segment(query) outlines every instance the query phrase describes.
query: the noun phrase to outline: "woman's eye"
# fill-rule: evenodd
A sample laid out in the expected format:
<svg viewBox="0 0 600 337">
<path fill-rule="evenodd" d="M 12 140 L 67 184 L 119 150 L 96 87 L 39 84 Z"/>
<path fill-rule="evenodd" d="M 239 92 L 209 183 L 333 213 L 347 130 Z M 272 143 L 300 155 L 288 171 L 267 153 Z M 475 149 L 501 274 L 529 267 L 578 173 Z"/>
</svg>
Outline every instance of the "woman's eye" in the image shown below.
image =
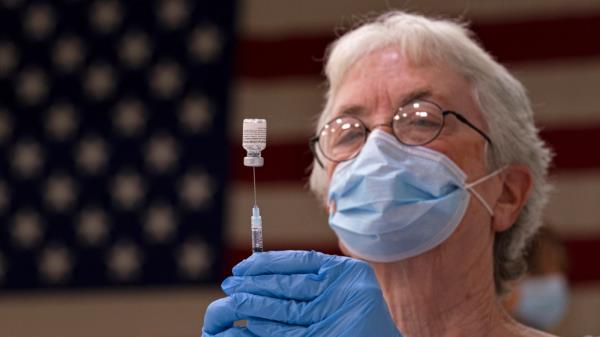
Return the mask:
<svg viewBox="0 0 600 337">
<path fill-rule="evenodd" d="M 416 118 L 411 120 L 410 124 L 412 127 L 423 128 L 439 128 L 441 124 L 440 123 L 439 121 L 426 118 Z"/>
<path fill-rule="evenodd" d="M 357 131 L 346 131 L 348 132 L 344 132 L 338 139 L 337 138 L 336 145 L 344 145 L 352 143 L 362 138 L 362 133 Z"/>
</svg>

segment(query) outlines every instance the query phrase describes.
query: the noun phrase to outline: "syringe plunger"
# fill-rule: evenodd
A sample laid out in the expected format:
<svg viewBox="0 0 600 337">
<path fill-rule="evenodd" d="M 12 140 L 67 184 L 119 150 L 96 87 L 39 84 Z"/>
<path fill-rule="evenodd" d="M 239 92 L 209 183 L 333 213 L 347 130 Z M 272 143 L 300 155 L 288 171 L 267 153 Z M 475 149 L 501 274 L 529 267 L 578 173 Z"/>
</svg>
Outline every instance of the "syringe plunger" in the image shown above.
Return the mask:
<svg viewBox="0 0 600 337">
<path fill-rule="evenodd" d="M 262 167 L 264 164 L 264 159 L 261 155 L 261 151 L 266 148 L 266 139 L 267 125 L 265 119 L 244 119 L 243 124 L 243 148 L 247 151 L 247 155 L 244 159 L 244 165 L 251 167 Z"/>
</svg>

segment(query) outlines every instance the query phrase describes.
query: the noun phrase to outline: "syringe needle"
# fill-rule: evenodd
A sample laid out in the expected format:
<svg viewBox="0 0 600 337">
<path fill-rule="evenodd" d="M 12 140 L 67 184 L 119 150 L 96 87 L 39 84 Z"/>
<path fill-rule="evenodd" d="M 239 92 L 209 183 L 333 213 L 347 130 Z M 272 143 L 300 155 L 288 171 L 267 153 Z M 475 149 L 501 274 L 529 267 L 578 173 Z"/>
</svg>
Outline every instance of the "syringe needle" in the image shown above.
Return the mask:
<svg viewBox="0 0 600 337">
<path fill-rule="evenodd" d="M 254 201 L 254 206 L 258 205 L 257 204 L 256 193 L 256 186 L 255 171 L 255 167 L 253 167 L 253 185 Z"/>
</svg>

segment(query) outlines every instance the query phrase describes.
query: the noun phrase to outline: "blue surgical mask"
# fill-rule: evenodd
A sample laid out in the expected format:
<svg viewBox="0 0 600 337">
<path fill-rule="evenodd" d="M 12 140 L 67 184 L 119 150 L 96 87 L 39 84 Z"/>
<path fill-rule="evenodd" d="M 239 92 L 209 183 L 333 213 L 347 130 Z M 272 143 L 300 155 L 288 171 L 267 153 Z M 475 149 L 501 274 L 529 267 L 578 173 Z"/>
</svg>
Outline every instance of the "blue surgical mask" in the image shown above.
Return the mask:
<svg viewBox="0 0 600 337">
<path fill-rule="evenodd" d="M 388 262 L 401 260 L 418 255 L 432 249 L 447 239 L 457 227 L 464 215 L 470 200 L 470 190 L 492 216 L 494 212 L 481 196 L 471 188 L 501 171 L 498 170 L 472 183 L 467 183 L 467 176 L 454 162 L 441 153 L 421 146 L 407 146 L 402 144 L 391 134 L 375 129 L 371 134 L 358 156 L 353 159 L 339 164 L 334 171 L 329 188 L 328 198 L 330 205 L 329 224 L 346 247 L 353 255 L 375 262 Z"/>
<path fill-rule="evenodd" d="M 548 330 L 559 324 L 565 313 L 568 303 L 568 286 L 564 276 L 556 273 L 546 275 L 533 277 L 529 277 L 522 281 L 519 286 L 520 294 L 518 303 L 515 314 L 516 319 L 525 324 L 538 329 Z"/>
</svg>

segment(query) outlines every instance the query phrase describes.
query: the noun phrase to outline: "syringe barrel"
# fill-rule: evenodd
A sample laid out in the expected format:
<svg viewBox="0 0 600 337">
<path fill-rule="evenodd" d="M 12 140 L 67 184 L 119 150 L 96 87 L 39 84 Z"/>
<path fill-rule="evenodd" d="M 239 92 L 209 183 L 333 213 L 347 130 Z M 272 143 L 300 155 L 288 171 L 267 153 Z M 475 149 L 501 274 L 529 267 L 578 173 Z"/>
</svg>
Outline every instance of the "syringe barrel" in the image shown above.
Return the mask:
<svg viewBox="0 0 600 337">
<path fill-rule="evenodd" d="M 256 205 L 252 209 L 251 223 L 252 243 L 252 248 L 253 252 L 263 252 L 262 224 L 262 220 L 259 209 Z"/>
<path fill-rule="evenodd" d="M 255 252 L 262 252 L 263 250 L 262 228 L 252 228 L 251 232 L 252 234 L 252 251 Z"/>
</svg>

